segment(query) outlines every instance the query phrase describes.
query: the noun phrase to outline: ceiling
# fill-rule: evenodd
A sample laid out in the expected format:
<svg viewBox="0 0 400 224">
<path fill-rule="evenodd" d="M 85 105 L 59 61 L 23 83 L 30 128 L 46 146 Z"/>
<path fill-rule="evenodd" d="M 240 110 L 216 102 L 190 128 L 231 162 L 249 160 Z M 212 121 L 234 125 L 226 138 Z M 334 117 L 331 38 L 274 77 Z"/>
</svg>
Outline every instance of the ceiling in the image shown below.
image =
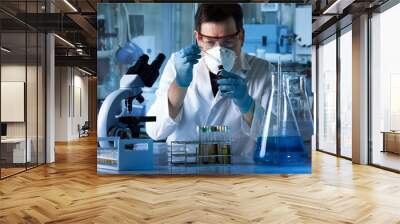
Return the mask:
<svg viewBox="0 0 400 224">
<path fill-rule="evenodd" d="M 62 38 L 55 37 L 55 43 L 56 65 L 69 65 L 78 66 L 91 72 L 96 74 L 96 37 L 97 31 L 96 8 L 96 4 L 102 1 L 92 0 L 47 0 L 47 6 L 45 0 L 0 0 L 0 24 L 2 32 L 2 45 L 12 50 L 7 56 L 11 59 L 15 59 L 19 58 L 23 60 L 27 54 L 29 59 L 35 54 L 38 49 L 35 44 L 38 41 L 32 39 L 37 33 L 50 32 L 55 33 Z M 20 35 L 26 31 L 27 35 Z M 66 40 L 69 44 L 62 40 Z M 44 46 L 39 45 L 39 48 Z M 35 35 L 29 33 L 35 33 Z"/>
<path fill-rule="evenodd" d="M 2 31 L 10 34 L 4 35 L 3 45 L 7 42 L 9 48 L 15 49 L 16 54 L 23 53 L 25 42 L 25 38 L 18 37 L 17 33 L 28 31 L 53 32 L 74 45 L 75 48 L 58 38 L 55 39 L 56 51 L 56 64 L 61 65 L 72 63 L 77 66 L 85 67 L 89 70 L 96 71 L 96 38 L 97 30 L 96 7 L 96 3 L 133 2 L 139 2 L 137 1 L 105 0 L 46 0 L 51 3 L 46 6 L 45 0 L 0 0 L 0 20 Z M 290 2 L 303 3 L 311 3 L 313 7 L 313 42 L 316 43 L 319 37 L 323 36 L 330 29 L 334 32 L 333 27 L 346 18 L 351 22 L 351 17 L 366 11 L 371 10 L 387 2 L 387 0 L 295 0 Z M 35 44 L 28 44 L 27 50 L 28 54 L 35 51 Z M 281 0 L 267 2 L 289 2 Z M 143 2 L 162 2 L 160 1 L 140 1 Z M 266 2 L 264 1 L 250 1 L 253 2 Z M 53 13 L 49 13 L 51 7 Z"/>
<path fill-rule="evenodd" d="M 364 13 L 372 12 L 377 8 L 389 1 L 387 0 L 313 0 L 312 3 L 313 12 L 312 23 L 312 28 L 313 44 L 317 44 L 322 40 L 335 33 L 337 29 L 341 29 L 350 24 L 351 24 L 353 17 L 356 17 Z"/>
</svg>

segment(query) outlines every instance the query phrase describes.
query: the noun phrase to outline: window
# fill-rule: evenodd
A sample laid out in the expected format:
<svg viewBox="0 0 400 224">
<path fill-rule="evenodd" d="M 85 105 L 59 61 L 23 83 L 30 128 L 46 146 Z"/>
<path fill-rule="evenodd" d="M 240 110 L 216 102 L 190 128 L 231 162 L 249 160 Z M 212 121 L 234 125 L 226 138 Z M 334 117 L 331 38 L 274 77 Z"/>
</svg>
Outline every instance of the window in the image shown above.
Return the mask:
<svg viewBox="0 0 400 224">
<path fill-rule="evenodd" d="M 342 32 L 343 33 L 340 37 L 340 155 L 345 157 L 352 158 L 352 37 L 351 26 Z"/>
<path fill-rule="evenodd" d="M 371 109 L 370 113 L 371 119 L 371 125 L 372 155 L 371 154 L 373 164 L 393 169 L 400 170 L 400 105 L 399 101 L 400 91 L 400 69 L 399 56 L 400 48 L 398 30 L 394 28 L 397 27 L 400 20 L 400 4 L 399 4 L 379 14 L 374 15 L 371 20 L 372 37 L 371 50 L 372 69 L 371 76 Z"/>
<path fill-rule="evenodd" d="M 317 149 L 331 153 L 336 153 L 336 105 L 336 42 L 335 35 L 319 46 L 318 51 L 318 121 L 318 142 Z"/>
<path fill-rule="evenodd" d="M 340 31 L 340 36 L 333 35 L 319 45 L 317 58 L 318 70 L 318 98 L 317 102 L 318 126 L 318 130 L 317 149 L 326 152 L 334 154 L 346 158 L 352 158 L 352 26 L 350 25 Z"/>
</svg>

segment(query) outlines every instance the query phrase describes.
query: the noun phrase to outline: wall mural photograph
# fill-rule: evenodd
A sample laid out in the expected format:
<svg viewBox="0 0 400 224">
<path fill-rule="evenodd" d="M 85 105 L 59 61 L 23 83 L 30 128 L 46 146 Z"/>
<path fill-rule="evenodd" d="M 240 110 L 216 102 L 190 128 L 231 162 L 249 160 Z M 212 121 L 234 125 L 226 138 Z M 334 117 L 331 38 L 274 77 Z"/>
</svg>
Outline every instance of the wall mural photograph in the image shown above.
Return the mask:
<svg viewBox="0 0 400 224">
<path fill-rule="evenodd" d="M 250 174 L 284 174 L 311 173 L 311 141 L 314 131 L 312 108 L 313 98 L 311 87 L 311 6 L 306 4 L 285 3 L 229 4 L 172 3 L 165 4 L 148 3 L 115 3 L 97 5 L 98 36 L 98 80 L 97 103 L 98 111 L 97 134 L 98 139 L 97 158 L 97 171 L 101 174 Z"/>
</svg>

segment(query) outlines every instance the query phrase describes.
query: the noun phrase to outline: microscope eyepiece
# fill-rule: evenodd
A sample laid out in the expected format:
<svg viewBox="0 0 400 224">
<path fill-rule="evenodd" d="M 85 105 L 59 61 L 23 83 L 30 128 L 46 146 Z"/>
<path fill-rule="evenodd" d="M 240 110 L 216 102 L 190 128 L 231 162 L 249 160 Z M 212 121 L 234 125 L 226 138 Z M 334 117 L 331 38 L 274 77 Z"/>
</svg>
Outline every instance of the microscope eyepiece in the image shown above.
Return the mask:
<svg viewBox="0 0 400 224">
<path fill-rule="evenodd" d="M 151 66 L 154 69 L 158 70 L 162 67 L 161 66 L 165 59 L 166 58 L 164 54 L 160 53 L 152 63 Z"/>
<path fill-rule="evenodd" d="M 150 87 L 152 86 L 157 79 L 159 75 L 159 70 L 161 67 L 165 59 L 166 58 L 164 54 L 160 53 L 151 64 L 150 66 L 148 63 L 149 57 L 145 54 L 141 56 L 138 60 L 135 65 L 128 69 L 127 73 L 125 74 L 138 75 L 143 82 L 145 86 Z"/>
<path fill-rule="evenodd" d="M 148 55 L 144 54 L 143 55 L 139 57 L 139 58 L 135 64 L 135 65 L 129 68 L 126 74 L 137 74 L 144 69 L 145 69 L 146 66 L 148 66 L 148 62 L 149 58 Z"/>
</svg>

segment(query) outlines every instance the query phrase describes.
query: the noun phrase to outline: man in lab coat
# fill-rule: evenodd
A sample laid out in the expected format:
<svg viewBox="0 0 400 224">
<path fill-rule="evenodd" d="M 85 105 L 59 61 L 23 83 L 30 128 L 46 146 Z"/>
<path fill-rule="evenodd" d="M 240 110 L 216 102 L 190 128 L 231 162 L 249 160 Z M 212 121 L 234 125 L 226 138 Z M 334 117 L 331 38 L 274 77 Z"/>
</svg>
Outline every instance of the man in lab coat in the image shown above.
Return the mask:
<svg viewBox="0 0 400 224">
<path fill-rule="evenodd" d="M 166 139 L 168 143 L 175 140 L 198 140 L 197 126 L 206 125 L 227 125 L 231 127 L 232 141 L 231 149 L 232 157 L 232 163 L 253 163 L 253 155 L 257 137 L 262 130 L 261 126 L 264 116 L 267 98 L 270 92 L 272 66 L 266 61 L 247 54 L 241 51 L 244 41 L 245 34 L 243 28 L 243 14 L 240 4 L 228 4 L 224 5 L 212 4 L 200 4 L 195 16 L 195 29 L 194 33 L 197 43 L 189 46 L 173 54 L 167 63 L 160 80 L 159 88 L 156 93 L 156 100 L 149 110 L 147 116 L 156 116 L 156 122 L 146 122 L 146 129 L 149 136 L 155 140 Z M 219 65 L 223 65 L 224 69 L 220 72 Z"/>
</svg>

